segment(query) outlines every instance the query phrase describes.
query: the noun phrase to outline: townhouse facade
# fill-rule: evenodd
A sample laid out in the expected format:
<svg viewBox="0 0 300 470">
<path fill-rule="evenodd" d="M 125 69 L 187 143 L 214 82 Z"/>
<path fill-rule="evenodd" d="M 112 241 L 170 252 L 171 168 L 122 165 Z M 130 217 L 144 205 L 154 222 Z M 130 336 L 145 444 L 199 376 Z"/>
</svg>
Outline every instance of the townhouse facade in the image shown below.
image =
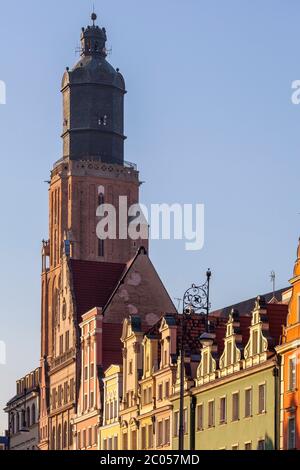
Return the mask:
<svg viewBox="0 0 300 470">
<path fill-rule="evenodd" d="M 4 410 L 8 415 L 8 428 L 7 443 L 10 450 L 37 450 L 39 442 L 39 417 L 40 395 L 39 382 L 40 384 L 40 368 L 36 368 L 25 376 L 16 381 L 16 394 L 7 404 Z"/>
<path fill-rule="evenodd" d="M 286 294 L 289 300 L 289 308 L 286 325 L 283 331 L 281 343 L 277 346 L 276 350 L 280 357 L 280 375 L 281 379 L 280 394 L 280 449 L 285 450 L 300 450 L 300 239 L 297 250 L 297 256 L 292 279 L 290 280 L 291 288 Z"/>
</svg>

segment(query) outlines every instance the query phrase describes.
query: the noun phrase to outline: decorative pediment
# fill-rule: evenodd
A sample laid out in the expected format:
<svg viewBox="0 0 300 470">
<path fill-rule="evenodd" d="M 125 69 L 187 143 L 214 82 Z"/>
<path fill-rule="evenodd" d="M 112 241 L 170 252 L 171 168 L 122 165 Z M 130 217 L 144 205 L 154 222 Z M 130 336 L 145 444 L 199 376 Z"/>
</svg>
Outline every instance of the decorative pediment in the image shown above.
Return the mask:
<svg viewBox="0 0 300 470">
<path fill-rule="evenodd" d="M 241 362 L 240 364 L 241 356 L 241 342 L 242 338 L 240 332 L 240 325 L 239 314 L 237 310 L 232 309 L 226 326 L 226 335 L 224 339 L 224 350 L 220 358 L 219 363 L 219 372 L 218 370 L 219 377 L 222 377 L 240 370 Z"/>
<path fill-rule="evenodd" d="M 250 367 L 265 361 L 267 358 L 268 342 L 267 338 L 269 330 L 269 326 L 267 316 L 267 312 L 265 300 L 264 298 L 258 296 L 255 302 L 255 306 L 252 315 L 250 330 L 249 339 L 244 351 L 244 367 Z"/>
<path fill-rule="evenodd" d="M 197 385 L 201 385 L 211 381 L 216 378 L 216 368 L 217 366 L 216 361 L 213 356 L 213 352 L 215 352 L 216 348 L 214 344 L 215 334 L 207 333 L 201 334 L 200 340 L 202 345 L 201 356 L 201 360 L 197 369 Z"/>
</svg>

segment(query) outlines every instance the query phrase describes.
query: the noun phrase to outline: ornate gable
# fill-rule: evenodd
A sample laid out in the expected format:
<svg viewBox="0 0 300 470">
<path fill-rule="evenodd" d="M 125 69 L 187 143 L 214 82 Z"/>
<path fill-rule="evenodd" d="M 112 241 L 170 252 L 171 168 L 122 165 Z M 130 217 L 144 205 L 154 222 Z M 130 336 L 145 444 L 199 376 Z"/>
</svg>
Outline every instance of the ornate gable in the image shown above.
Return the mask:
<svg viewBox="0 0 300 470">
<path fill-rule="evenodd" d="M 226 326 L 226 335 L 224 339 L 224 349 L 223 353 L 220 358 L 219 363 L 219 369 L 218 373 L 219 377 L 223 377 L 229 374 L 239 371 L 241 367 L 241 361 L 242 337 L 240 331 L 240 323 L 238 310 L 232 309 Z"/>
<path fill-rule="evenodd" d="M 216 361 L 213 356 L 217 349 L 217 347 L 214 343 L 215 338 L 215 334 L 207 333 L 201 334 L 200 340 L 202 345 L 201 354 L 201 360 L 197 369 L 197 373 L 196 384 L 199 386 L 216 379 L 216 367 L 217 366 Z"/>
<path fill-rule="evenodd" d="M 267 360 L 268 341 L 267 338 L 269 335 L 269 327 L 267 315 L 266 303 L 264 297 L 258 296 L 256 300 L 254 309 L 252 313 L 252 317 L 250 329 L 250 334 L 249 339 L 244 351 L 244 369 L 261 363 Z"/>
</svg>

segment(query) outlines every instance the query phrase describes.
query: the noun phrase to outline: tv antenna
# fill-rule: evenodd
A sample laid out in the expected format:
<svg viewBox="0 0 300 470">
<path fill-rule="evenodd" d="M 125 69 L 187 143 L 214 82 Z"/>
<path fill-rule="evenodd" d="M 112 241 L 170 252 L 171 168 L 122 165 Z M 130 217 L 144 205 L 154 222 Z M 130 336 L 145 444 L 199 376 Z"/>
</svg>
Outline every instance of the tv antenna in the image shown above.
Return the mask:
<svg viewBox="0 0 300 470">
<path fill-rule="evenodd" d="M 270 274 L 270 281 L 272 282 L 273 294 L 273 299 L 275 296 L 275 292 L 276 278 L 276 274 L 274 270 L 272 270 Z"/>
</svg>

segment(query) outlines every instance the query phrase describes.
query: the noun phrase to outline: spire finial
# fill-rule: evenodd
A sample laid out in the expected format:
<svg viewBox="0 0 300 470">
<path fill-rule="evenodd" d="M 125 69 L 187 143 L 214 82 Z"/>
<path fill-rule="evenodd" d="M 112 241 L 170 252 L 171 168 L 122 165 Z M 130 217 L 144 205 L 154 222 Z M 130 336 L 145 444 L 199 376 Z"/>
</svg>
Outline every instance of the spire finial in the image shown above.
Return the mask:
<svg viewBox="0 0 300 470">
<path fill-rule="evenodd" d="M 91 15 L 91 18 L 93 22 L 93 26 L 95 26 L 95 22 L 97 19 L 97 14 L 95 12 L 95 7 L 93 3 L 93 11 Z"/>
</svg>

